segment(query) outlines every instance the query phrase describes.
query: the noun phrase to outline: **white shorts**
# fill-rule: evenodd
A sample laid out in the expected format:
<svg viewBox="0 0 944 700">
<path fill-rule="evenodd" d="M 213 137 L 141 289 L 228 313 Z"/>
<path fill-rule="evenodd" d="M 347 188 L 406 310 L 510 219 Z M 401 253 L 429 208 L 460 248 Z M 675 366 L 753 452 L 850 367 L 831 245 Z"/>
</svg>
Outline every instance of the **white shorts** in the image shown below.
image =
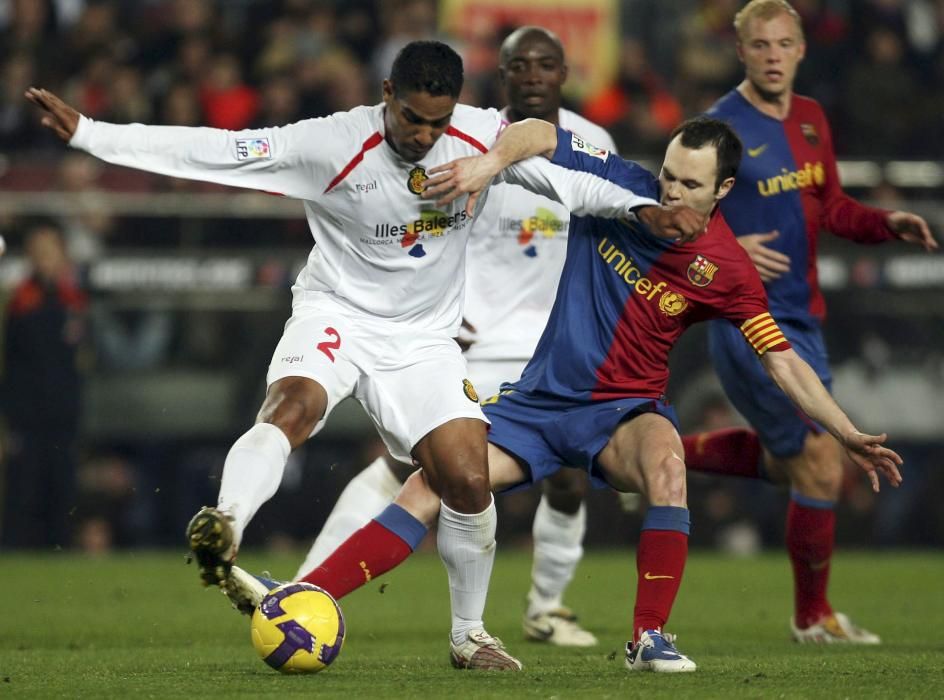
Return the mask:
<svg viewBox="0 0 944 700">
<path fill-rule="evenodd" d="M 481 401 L 498 394 L 501 384 L 518 380 L 529 360 L 473 360 L 468 362 L 468 371 L 478 393 Z"/>
<path fill-rule="evenodd" d="M 355 396 L 373 421 L 393 458 L 410 463 L 412 448 L 433 429 L 455 418 L 472 418 L 488 422 L 480 408 L 478 395 L 468 378 L 466 362 L 456 342 L 447 335 L 358 315 L 333 303 L 319 302 L 317 306 L 296 305 L 273 355 L 267 375 L 267 385 L 290 376 L 306 377 L 321 383 L 327 394 L 326 413 L 310 434 L 319 432 L 335 406 L 349 396 Z"/>
</svg>

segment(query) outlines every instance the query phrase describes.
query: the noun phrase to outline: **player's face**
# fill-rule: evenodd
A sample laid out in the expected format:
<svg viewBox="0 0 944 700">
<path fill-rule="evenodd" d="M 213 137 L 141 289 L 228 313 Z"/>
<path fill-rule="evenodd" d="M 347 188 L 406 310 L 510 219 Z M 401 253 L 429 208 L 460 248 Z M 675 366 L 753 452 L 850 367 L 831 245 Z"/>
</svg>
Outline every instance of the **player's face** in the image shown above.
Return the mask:
<svg viewBox="0 0 944 700">
<path fill-rule="evenodd" d="M 385 114 L 385 138 L 394 150 L 407 161 L 414 162 L 422 160 L 448 127 L 457 101 L 448 95 L 434 96 L 424 92 L 405 92 L 396 97 L 389 79 L 383 82 L 383 96 L 386 107 Z"/>
<path fill-rule="evenodd" d="M 567 68 L 557 47 L 545 38 L 537 35 L 525 37 L 513 48 L 504 64 L 499 67 L 499 75 L 506 92 L 508 103 L 515 117 L 522 118 L 540 118 L 555 122 L 561 102 L 561 87 L 567 77 Z"/>
<path fill-rule="evenodd" d="M 676 136 L 668 146 L 663 165 L 659 177 L 661 189 L 661 204 L 666 205 L 685 205 L 703 214 L 709 214 L 719 199 L 725 196 L 735 181 L 729 177 L 716 189 L 717 165 L 717 152 L 714 146 L 706 146 L 699 149 L 688 148 L 680 144 L 681 136 Z"/>
<path fill-rule="evenodd" d="M 757 17 L 750 20 L 745 28 L 743 39 L 738 42 L 738 54 L 745 66 L 746 78 L 763 97 L 776 98 L 791 91 L 798 67 L 805 54 L 805 46 L 798 26 L 793 18 L 785 13 L 780 13 L 769 19 L 765 19 Z"/>
</svg>

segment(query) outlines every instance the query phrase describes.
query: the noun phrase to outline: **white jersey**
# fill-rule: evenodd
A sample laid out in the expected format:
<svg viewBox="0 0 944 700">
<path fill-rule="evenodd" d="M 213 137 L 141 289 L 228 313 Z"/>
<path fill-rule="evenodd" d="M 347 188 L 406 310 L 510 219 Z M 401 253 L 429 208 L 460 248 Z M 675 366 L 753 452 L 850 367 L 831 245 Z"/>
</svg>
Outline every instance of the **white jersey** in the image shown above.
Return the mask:
<svg viewBox="0 0 944 700">
<path fill-rule="evenodd" d="M 449 127 L 421 162 L 404 161 L 385 140 L 383 103 L 284 126 L 237 132 L 207 128 L 107 124 L 82 117 L 70 144 L 106 161 L 168 175 L 266 191 L 302 199 L 315 244 L 293 290 L 296 306 L 329 295 L 346 308 L 369 317 L 410 324 L 455 335 L 459 328 L 464 290 L 465 249 L 473 218 L 464 213 L 465 197 L 442 209 L 419 196 L 426 169 L 465 156 L 482 154 L 493 144 L 503 124 L 500 112 L 457 105 Z M 612 217 L 652 200 L 639 198 L 599 177 L 558 168 L 542 158 L 532 158 L 505 171 L 506 180 L 526 185 L 562 203 L 573 211 Z"/>
<path fill-rule="evenodd" d="M 466 268 L 467 281 L 464 317 L 476 332 L 468 337 L 473 343 L 466 353 L 468 361 L 525 360 L 530 359 L 550 315 L 565 260 L 570 213 L 562 204 L 514 185 L 499 183 L 490 188 L 487 203 L 475 221 L 468 248 Z M 570 110 L 560 109 L 558 119 L 561 127 L 608 151 L 616 152 L 615 144 L 607 131 Z M 473 370 L 473 380 L 480 381 Z M 504 377 L 509 382 L 518 377 Z"/>
</svg>

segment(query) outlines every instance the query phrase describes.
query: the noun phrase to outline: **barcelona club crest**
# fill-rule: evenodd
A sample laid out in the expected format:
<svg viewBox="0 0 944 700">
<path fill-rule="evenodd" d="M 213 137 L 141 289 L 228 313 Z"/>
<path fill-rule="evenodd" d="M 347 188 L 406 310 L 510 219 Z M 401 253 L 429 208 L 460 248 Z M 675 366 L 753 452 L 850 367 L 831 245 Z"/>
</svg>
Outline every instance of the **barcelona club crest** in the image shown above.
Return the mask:
<svg viewBox="0 0 944 700">
<path fill-rule="evenodd" d="M 698 287 L 707 287 L 713 280 L 715 274 L 719 269 L 717 265 L 711 262 L 701 255 L 697 255 L 687 268 L 687 276 L 689 281 L 694 285 Z"/>
<path fill-rule="evenodd" d="M 800 128 L 803 135 L 809 144 L 815 146 L 819 145 L 819 136 L 813 124 L 809 123 L 801 123 Z"/>
<path fill-rule="evenodd" d="M 421 195 L 423 191 L 423 185 L 429 178 L 424 168 L 420 166 L 416 166 L 410 170 L 407 183 L 407 186 L 410 192 L 416 195 Z"/>
<path fill-rule="evenodd" d="M 478 403 L 479 399 L 476 391 L 470 380 L 466 379 L 463 379 L 463 390 L 466 397 L 471 401 Z"/>
</svg>

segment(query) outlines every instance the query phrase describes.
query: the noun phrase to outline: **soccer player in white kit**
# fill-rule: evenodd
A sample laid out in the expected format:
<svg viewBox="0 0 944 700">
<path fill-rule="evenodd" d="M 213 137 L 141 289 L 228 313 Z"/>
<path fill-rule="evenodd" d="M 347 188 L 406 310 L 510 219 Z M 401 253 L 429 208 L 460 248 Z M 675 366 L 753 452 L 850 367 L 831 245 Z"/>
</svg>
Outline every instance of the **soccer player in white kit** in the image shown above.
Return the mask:
<svg viewBox="0 0 944 700">
<path fill-rule="evenodd" d="M 203 508 L 188 525 L 187 536 L 205 584 L 222 584 L 228 576 L 244 530 L 256 511 L 278 488 L 289 453 L 319 431 L 335 405 L 348 396 L 356 396 L 375 423 L 391 454 L 399 460 L 415 460 L 442 500 L 437 546 L 448 571 L 453 606 L 452 661 L 465 668 L 521 668 L 485 630 L 482 616 L 494 554 L 496 517 L 486 466 L 486 422 L 466 375 L 466 363 L 454 341 L 461 319 L 466 244 L 473 218 L 461 203 L 441 208 L 421 197 L 427 167 L 487 151 L 502 126 L 500 113 L 456 104 L 462 84 L 462 59 L 440 42 L 412 42 L 400 52 L 383 87 L 383 103 L 280 127 L 233 132 L 218 129 L 108 124 L 87 119 L 47 90 L 29 88 L 25 97 L 45 111 L 41 122 L 70 144 L 109 162 L 168 175 L 266 191 L 302 199 L 315 244 L 293 287 L 293 310 L 268 368 L 266 396 L 254 426 L 235 442 L 225 460 L 217 508 Z M 657 205 L 592 176 L 581 179 L 536 159 L 504 175 L 561 201 L 572 211 L 616 217 L 638 207 Z"/>
<path fill-rule="evenodd" d="M 469 374 L 481 400 L 497 394 L 501 383 L 516 380 L 532 355 L 550 314 L 566 253 L 570 213 L 562 204 L 507 183 L 491 187 L 487 202 L 475 220 L 467 251 L 464 321 L 460 341 L 466 348 Z M 592 646 L 598 642 L 594 635 L 580 626 L 574 614 L 563 605 L 563 595 L 582 556 L 586 522 L 585 499 L 587 479 L 579 470 L 562 470 L 541 484 L 544 492 L 533 522 L 534 555 L 531 586 L 522 625 L 527 638 L 564 646 Z M 509 100 L 501 115 L 508 123 L 534 117 L 555 123 L 607 151 L 617 151 L 609 132 L 561 106 L 561 87 L 568 74 L 560 38 L 543 28 L 525 25 L 508 36 L 501 46 L 499 76 Z M 295 577 L 301 579 L 318 566 L 346 539 L 384 509 L 398 493 L 402 483 L 415 468 L 380 456 L 347 484 Z"/>
</svg>

